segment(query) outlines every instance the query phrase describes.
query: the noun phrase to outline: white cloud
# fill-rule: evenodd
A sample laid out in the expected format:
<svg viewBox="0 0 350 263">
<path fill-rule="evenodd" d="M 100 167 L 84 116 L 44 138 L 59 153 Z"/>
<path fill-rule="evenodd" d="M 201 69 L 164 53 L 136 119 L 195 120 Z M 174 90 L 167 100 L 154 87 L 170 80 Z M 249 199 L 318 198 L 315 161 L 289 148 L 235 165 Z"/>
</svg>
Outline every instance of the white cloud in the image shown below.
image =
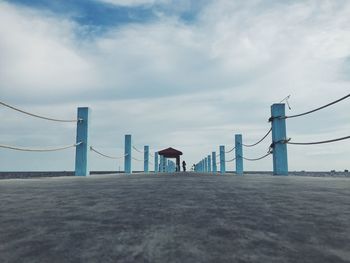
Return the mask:
<svg viewBox="0 0 350 263">
<path fill-rule="evenodd" d="M 269 105 L 291 94 L 292 111 L 287 114 L 301 112 L 328 102 L 349 92 L 349 80 L 344 79 L 344 66 L 350 55 L 350 4 L 333 1 L 322 1 L 315 4 L 312 0 L 289 4 L 263 5 L 261 1 L 214 1 L 199 14 L 198 20 L 191 24 L 184 23 L 175 17 L 162 16 L 157 22 L 142 24 L 128 24 L 111 30 L 106 34 L 93 39 L 78 39 L 74 33 L 84 29 L 72 21 L 31 11 L 8 4 L 0 3 L 0 52 L 2 59 L 0 63 L 1 94 L 8 100 L 20 103 L 27 100 L 29 104 L 22 106 L 28 109 L 61 117 L 75 115 L 75 105 L 90 105 L 93 109 L 92 144 L 112 155 L 122 153 L 123 137 L 125 133 L 132 133 L 136 144 L 141 147 L 146 143 L 157 149 L 170 145 L 184 149 L 188 163 L 196 161 L 222 144 L 232 146 L 234 133 L 242 132 L 246 142 L 254 142 L 268 130 Z M 348 119 L 349 104 L 345 102 L 320 114 L 288 122 L 288 133 L 293 139 L 308 140 L 346 135 L 346 128 L 342 123 Z M 304 149 L 290 146 L 289 153 L 291 170 L 317 170 L 317 166 L 322 160 L 322 169 L 343 169 L 348 162 L 344 155 L 336 155 L 336 167 L 327 167 L 321 154 L 304 155 Z M 17 139 L 30 123 L 26 121 L 21 125 L 6 117 L 10 112 L 0 113 L 10 128 L 1 131 L 1 137 L 11 142 L 33 144 L 45 136 L 45 124 L 39 124 L 28 132 L 25 142 Z M 64 144 L 72 129 L 67 127 L 63 129 L 63 135 L 57 132 L 53 141 L 48 135 L 43 143 Z M 271 160 L 265 160 L 260 163 L 245 163 L 248 170 L 271 170 Z M 114 169 L 116 164 L 93 157 L 93 167 L 101 169 Z M 245 149 L 248 158 L 264 154 L 269 143 L 267 141 L 255 150 Z M 155 1 L 112 1 L 116 4 L 125 5 L 151 4 Z M 346 152 L 346 143 L 334 145 L 337 149 L 331 153 Z M 71 162 L 62 156 L 60 166 L 69 169 Z M 56 105 L 49 107 L 45 105 L 48 98 L 57 101 Z M 12 162 L 6 159 L 6 167 L 15 169 Z M 39 106 L 30 105 L 34 100 Z M 44 130 L 37 134 L 36 128 Z M 33 167 L 26 160 L 27 167 Z M 330 125 L 335 129 L 329 130 Z"/>
<path fill-rule="evenodd" d="M 161 2 L 165 2 L 167 0 L 96 0 L 105 3 L 121 6 L 133 6 L 146 5 L 150 5 Z"/>
</svg>

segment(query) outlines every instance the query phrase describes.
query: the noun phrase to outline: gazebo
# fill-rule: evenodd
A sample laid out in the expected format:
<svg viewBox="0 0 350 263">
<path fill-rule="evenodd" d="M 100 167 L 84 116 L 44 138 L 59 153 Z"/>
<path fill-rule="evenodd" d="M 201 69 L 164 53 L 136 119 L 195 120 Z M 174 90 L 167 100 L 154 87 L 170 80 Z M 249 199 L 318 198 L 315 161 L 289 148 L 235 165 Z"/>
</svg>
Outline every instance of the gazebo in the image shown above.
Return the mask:
<svg viewBox="0 0 350 263">
<path fill-rule="evenodd" d="M 183 153 L 180 151 L 170 147 L 169 148 L 159 151 L 158 152 L 159 155 L 164 157 L 165 158 L 175 158 L 176 160 L 176 170 L 177 172 L 180 171 L 180 157 Z"/>
</svg>

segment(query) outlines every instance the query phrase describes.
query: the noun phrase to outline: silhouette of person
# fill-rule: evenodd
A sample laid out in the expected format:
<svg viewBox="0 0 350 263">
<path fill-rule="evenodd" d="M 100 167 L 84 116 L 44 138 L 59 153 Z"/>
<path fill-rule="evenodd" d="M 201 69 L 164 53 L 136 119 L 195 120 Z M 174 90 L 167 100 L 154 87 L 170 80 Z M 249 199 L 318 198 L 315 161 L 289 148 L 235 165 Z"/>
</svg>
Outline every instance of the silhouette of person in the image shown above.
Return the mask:
<svg viewBox="0 0 350 263">
<path fill-rule="evenodd" d="M 184 160 L 182 163 L 183 171 L 186 172 L 186 162 Z"/>
</svg>

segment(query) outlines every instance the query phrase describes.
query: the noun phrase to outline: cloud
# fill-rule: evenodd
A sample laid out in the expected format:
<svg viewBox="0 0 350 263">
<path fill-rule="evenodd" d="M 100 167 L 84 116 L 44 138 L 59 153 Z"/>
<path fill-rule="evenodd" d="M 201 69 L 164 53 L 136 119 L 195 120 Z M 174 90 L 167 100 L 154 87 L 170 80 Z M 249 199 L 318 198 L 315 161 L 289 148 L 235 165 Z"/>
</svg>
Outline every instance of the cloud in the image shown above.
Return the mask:
<svg viewBox="0 0 350 263">
<path fill-rule="evenodd" d="M 104 3 L 106 3 L 121 6 L 132 6 L 147 5 L 151 5 L 160 2 L 164 2 L 164 0 L 163 1 L 157 0 L 97 0 Z"/>
<path fill-rule="evenodd" d="M 0 2 L 0 56 L 0 76 L 2 97 L 8 101 L 33 111 L 59 117 L 75 116 L 75 107 L 88 105 L 93 108 L 92 144 L 112 155 L 122 154 L 123 135 L 131 132 L 138 147 L 148 144 L 155 149 L 164 148 L 169 145 L 183 149 L 188 163 L 194 162 L 213 151 L 221 144 L 232 146 L 234 133 L 242 133 L 246 143 L 256 142 L 268 129 L 269 106 L 290 94 L 292 110 L 287 114 L 298 113 L 326 103 L 349 92 L 349 77 L 350 37 L 350 4 L 339 1 L 287 1 L 282 3 L 273 1 L 226 1 L 220 0 L 206 3 L 197 8 L 196 19 L 190 22 L 181 19 L 182 10 L 193 10 L 191 6 L 182 5 L 181 12 L 168 13 L 170 9 L 155 9 L 158 13 L 156 20 L 139 23 L 127 23 L 117 27 L 110 27 L 102 34 L 90 36 L 89 28 L 66 17 L 6 3 Z M 311 140 L 345 135 L 347 128 L 343 123 L 348 120 L 349 104 L 345 102 L 319 114 L 287 122 L 288 135 L 296 140 Z M 46 128 L 46 124 L 39 123 L 22 134 L 32 121 L 14 122 L 8 110 L 0 114 L 8 128 L 1 130 L 1 137 L 14 144 L 66 144 L 70 134 L 74 135 L 74 127 L 62 127 L 62 134 L 55 128 Z M 317 170 L 317 165 L 323 158 L 321 154 L 310 154 L 306 159 L 302 148 L 289 147 L 290 165 L 292 170 Z M 117 6 L 158 5 L 161 1 L 113 1 Z M 271 170 L 271 160 L 265 160 L 259 163 L 245 163 L 248 170 Z M 264 154 L 269 145 L 268 141 L 255 149 L 245 149 L 246 156 L 253 158 Z M 116 165 L 93 156 L 93 168 L 98 169 L 115 169 Z M 57 165 L 42 167 L 71 167 L 71 162 L 62 153 Z M 343 169 L 348 161 L 344 156 L 337 155 L 337 169 Z M 16 156 L 11 154 L 5 156 L 8 169 L 16 167 L 7 156 Z M 333 153 L 346 151 L 346 145 L 341 143 Z M 38 163 L 32 165 L 25 160 L 26 167 L 41 167 Z M 336 167 L 328 167 L 323 161 L 322 170 Z M 173 6 L 173 2 L 168 1 L 163 5 Z M 53 165 L 51 159 L 47 156 L 48 164 Z M 143 164 L 137 164 L 139 170 Z M 36 157 L 25 157 L 32 160 Z"/>
</svg>

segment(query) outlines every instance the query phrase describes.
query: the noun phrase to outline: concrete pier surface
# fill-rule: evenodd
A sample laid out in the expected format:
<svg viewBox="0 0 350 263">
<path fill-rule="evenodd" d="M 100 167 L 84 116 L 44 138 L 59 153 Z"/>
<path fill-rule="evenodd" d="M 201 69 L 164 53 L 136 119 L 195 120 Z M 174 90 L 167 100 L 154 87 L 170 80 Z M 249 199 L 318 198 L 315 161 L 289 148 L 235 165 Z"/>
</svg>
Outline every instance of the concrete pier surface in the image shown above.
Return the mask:
<svg viewBox="0 0 350 263">
<path fill-rule="evenodd" d="M 98 175 L 85 178 L 70 177 L 0 180 L 0 262 L 195 262 L 350 262 L 350 178 L 311 177 L 282 177 L 247 175 L 242 177 L 230 175 L 220 176 L 211 176 L 206 174 L 181 173 L 175 174 Z"/>
</svg>

